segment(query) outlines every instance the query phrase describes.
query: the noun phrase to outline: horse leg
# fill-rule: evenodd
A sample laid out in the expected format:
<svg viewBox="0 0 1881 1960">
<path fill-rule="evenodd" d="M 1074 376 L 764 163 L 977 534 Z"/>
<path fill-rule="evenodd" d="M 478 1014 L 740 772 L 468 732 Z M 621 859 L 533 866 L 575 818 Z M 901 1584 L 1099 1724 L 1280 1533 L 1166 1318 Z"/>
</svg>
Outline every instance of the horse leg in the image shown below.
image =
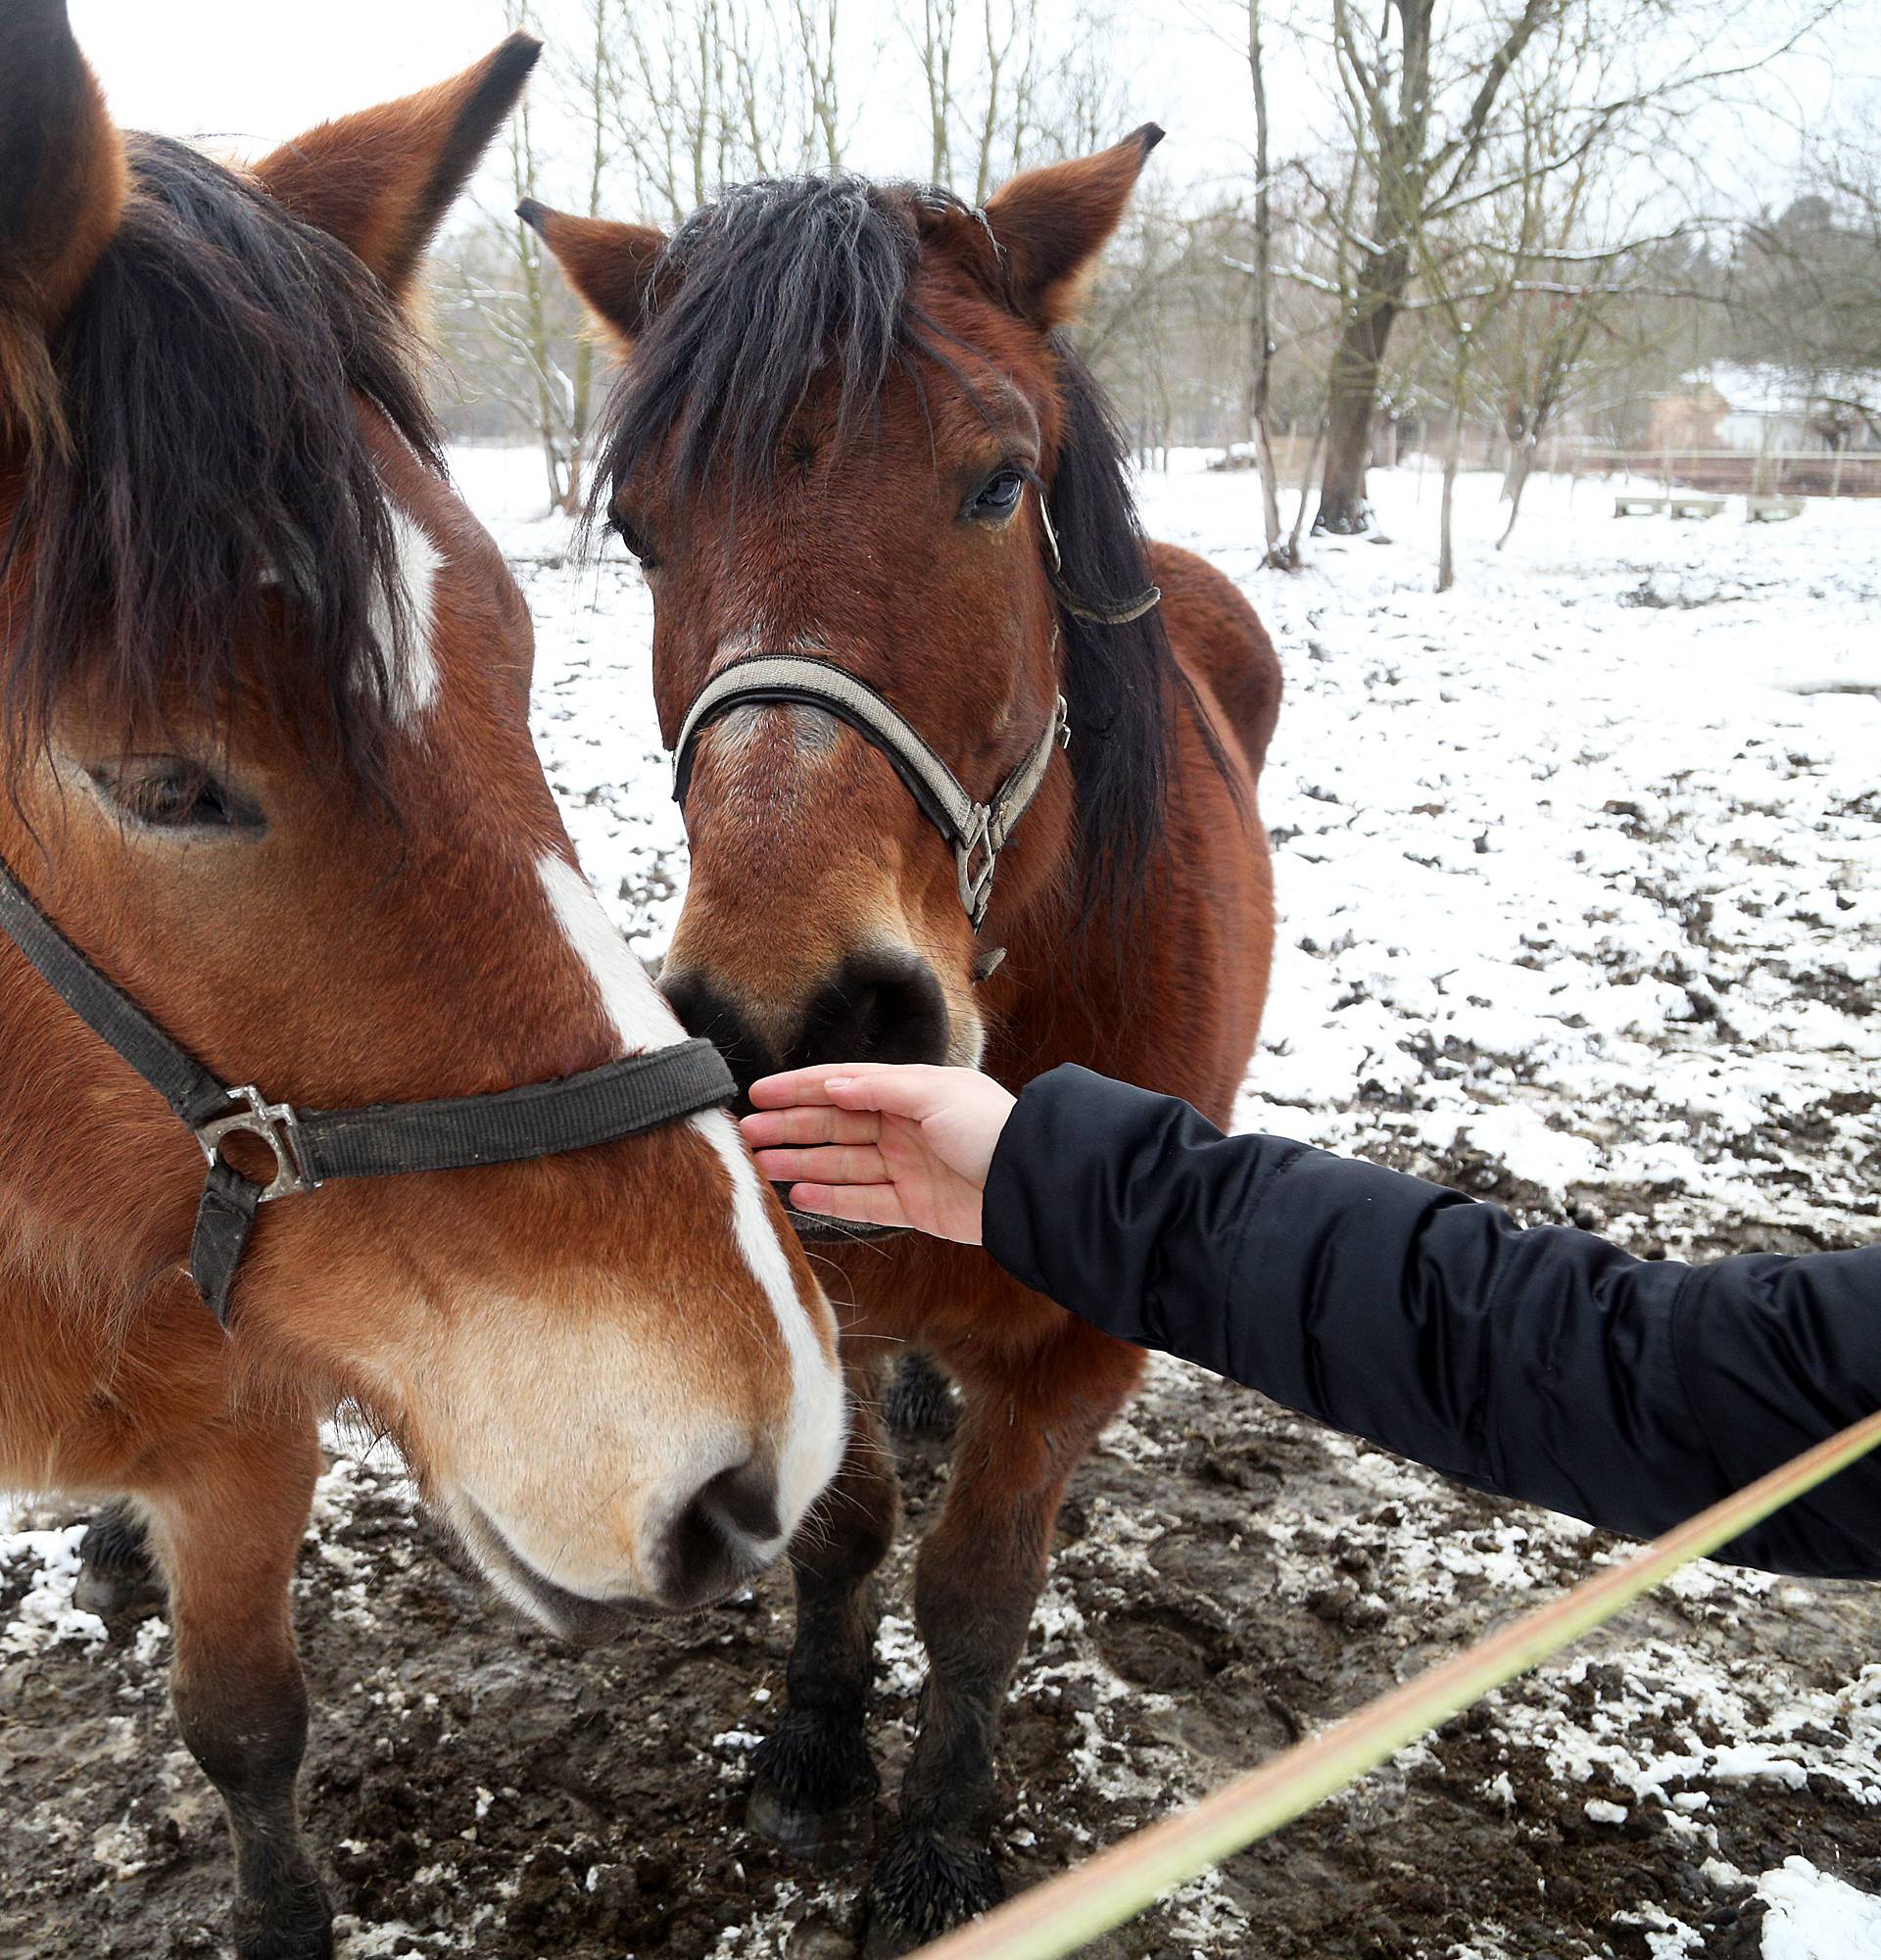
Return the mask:
<svg viewBox="0 0 1881 1960">
<path fill-rule="evenodd" d="M 168 1578 L 173 1638 L 172 1701 L 184 1743 L 224 1800 L 236 1852 L 237 1888 L 232 1926 L 237 1960 L 326 1960 L 331 1953 L 331 1906 L 301 1840 L 295 1788 L 307 1732 L 308 1700 L 289 1620 L 289 1584 L 321 1460 L 313 1429 L 256 1429 L 230 1431 L 164 1486 L 142 1492 L 156 1549 Z"/>
<path fill-rule="evenodd" d="M 997 1814 L 992 1761 L 999 1710 L 1046 1575 L 1053 1529 L 1069 1477 L 1129 1393 L 1138 1369 L 1126 1363 L 1105 1392 L 1055 1396 L 1049 1406 L 1029 1410 L 993 1381 L 970 1384 L 943 1515 L 923 1544 L 916 1569 L 916 1619 L 930 1660 L 918 1734 L 903 1782 L 898 1829 L 877 1867 L 870 1890 L 868 1956 L 905 1954 L 998 1901 L 1004 1891 L 989 1841 Z"/>
<path fill-rule="evenodd" d="M 806 1519 L 791 1549 L 796 1602 L 796 1635 L 787 1672 L 787 1701 L 776 1729 L 754 1752 L 749 1823 L 758 1834 L 787 1848 L 811 1848 L 839 1833 L 845 1815 L 872 1798 L 880 1783 L 863 1726 L 874 1673 L 874 1640 L 878 1608 L 871 1578 L 892 1545 L 898 1511 L 898 1486 L 877 1407 L 880 1369 L 844 1357 L 853 1411 L 849 1443 L 837 1476 Z"/>
<path fill-rule="evenodd" d="M 133 1505 L 121 1499 L 102 1507 L 87 1529 L 79 1545 L 80 1573 L 74 1585 L 73 1604 L 108 1621 L 161 1611 L 165 1601 L 164 1584 L 150 1554 L 146 1530 Z"/>
</svg>

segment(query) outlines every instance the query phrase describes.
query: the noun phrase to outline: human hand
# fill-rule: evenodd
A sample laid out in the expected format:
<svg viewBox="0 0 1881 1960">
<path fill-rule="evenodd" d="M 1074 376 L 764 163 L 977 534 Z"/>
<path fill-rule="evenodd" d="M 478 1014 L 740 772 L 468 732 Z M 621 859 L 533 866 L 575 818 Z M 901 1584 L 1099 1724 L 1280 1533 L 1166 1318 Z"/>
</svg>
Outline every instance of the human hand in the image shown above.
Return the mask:
<svg viewBox="0 0 1881 1960">
<path fill-rule="evenodd" d="M 790 1203 L 799 1211 L 884 1226 L 905 1226 L 963 1243 L 981 1243 L 982 1196 L 994 1149 L 1016 1100 L 998 1082 L 973 1070 L 914 1065 L 831 1064 L 760 1078 L 749 1091 L 757 1112 L 743 1120 L 742 1130 L 767 1179 L 790 1184 Z"/>
</svg>

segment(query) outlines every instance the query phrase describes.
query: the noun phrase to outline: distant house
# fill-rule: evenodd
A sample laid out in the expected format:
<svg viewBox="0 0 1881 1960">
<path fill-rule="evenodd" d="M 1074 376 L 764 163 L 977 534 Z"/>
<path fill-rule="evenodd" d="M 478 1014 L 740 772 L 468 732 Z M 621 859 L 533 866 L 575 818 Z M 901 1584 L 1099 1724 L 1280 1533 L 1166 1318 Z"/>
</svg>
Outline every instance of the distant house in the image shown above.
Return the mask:
<svg viewBox="0 0 1881 1960">
<path fill-rule="evenodd" d="M 1787 369 L 1773 364 L 1716 363 L 1683 378 L 1679 389 L 1657 398 L 1651 406 L 1651 445 L 1664 450 L 1729 450 L 1749 453 L 1809 451 L 1881 452 L 1881 371 L 1811 372 Z"/>
<path fill-rule="evenodd" d="M 1725 446 L 1719 427 L 1732 410 L 1729 400 L 1704 376 L 1687 376 L 1678 391 L 1659 396 L 1651 404 L 1648 434 L 1648 447 L 1663 451 L 1713 450 Z"/>
</svg>

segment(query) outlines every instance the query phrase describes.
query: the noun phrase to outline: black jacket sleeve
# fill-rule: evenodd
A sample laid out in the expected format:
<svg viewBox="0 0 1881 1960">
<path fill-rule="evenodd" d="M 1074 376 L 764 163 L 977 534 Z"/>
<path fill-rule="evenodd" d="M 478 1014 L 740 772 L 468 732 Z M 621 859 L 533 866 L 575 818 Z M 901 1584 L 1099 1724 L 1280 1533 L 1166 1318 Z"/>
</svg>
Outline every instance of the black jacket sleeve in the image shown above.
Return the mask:
<svg viewBox="0 0 1881 1960">
<path fill-rule="evenodd" d="M 1011 1273 L 1109 1334 L 1187 1359 L 1487 1492 L 1530 1501 L 1632 1536 L 1654 1536 L 1881 1406 L 1881 1246 L 1796 1258 L 1753 1255 L 1696 1267 L 1639 1260 L 1591 1235 L 1563 1227 L 1519 1228 L 1502 1210 L 1406 1175 L 1270 1136 L 1223 1134 L 1187 1105 L 1066 1066 L 1028 1086 L 998 1144 L 985 1197 L 985 1245 Z M 1725 1548 L 1725 1558 L 1806 1576 L 1881 1577 L 1881 1466 L 1872 1456 Z"/>
</svg>

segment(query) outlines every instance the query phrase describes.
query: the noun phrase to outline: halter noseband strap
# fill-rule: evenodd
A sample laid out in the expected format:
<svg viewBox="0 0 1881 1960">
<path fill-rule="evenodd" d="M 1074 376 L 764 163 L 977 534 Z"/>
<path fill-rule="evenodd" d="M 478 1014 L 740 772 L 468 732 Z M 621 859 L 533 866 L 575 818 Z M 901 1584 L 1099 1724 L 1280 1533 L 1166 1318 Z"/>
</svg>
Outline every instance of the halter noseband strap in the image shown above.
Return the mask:
<svg viewBox="0 0 1881 1960">
<path fill-rule="evenodd" d="M 519 1162 L 595 1146 L 641 1133 L 732 1100 L 736 1085 L 713 1044 L 697 1038 L 566 1077 L 485 1094 L 326 1112 L 269 1103 L 254 1086 L 231 1088 L 203 1067 L 58 930 L 0 862 L 0 928 L 66 1004 L 160 1095 L 199 1141 L 210 1166 L 190 1249 L 191 1278 L 225 1329 L 236 1273 L 262 1202 L 312 1191 L 328 1179 L 448 1171 Z M 236 1171 L 221 1155 L 222 1141 L 236 1132 L 254 1135 L 274 1155 L 275 1176 L 265 1185 Z"/>
<path fill-rule="evenodd" d="M 960 899 L 977 934 L 985 924 L 997 859 L 1017 823 L 1043 783 L 1054 750 L 1069 745 L 1068 708 L 1060 694 L 1039 739 L 987 803 L 976 802 L 941 757 L 888 700 L 855 674 L 830 660 L 796 654 L 760 654 L 737 660 L 718 672 L 693 701 L 675 744 L 674 799 L 684 807 L 699 734 L 707 725 L 741 704 L 799 703 L 820 708 L 852 727 L 888 758 L 923 812 L 954 849 Z"/>
</svg>

